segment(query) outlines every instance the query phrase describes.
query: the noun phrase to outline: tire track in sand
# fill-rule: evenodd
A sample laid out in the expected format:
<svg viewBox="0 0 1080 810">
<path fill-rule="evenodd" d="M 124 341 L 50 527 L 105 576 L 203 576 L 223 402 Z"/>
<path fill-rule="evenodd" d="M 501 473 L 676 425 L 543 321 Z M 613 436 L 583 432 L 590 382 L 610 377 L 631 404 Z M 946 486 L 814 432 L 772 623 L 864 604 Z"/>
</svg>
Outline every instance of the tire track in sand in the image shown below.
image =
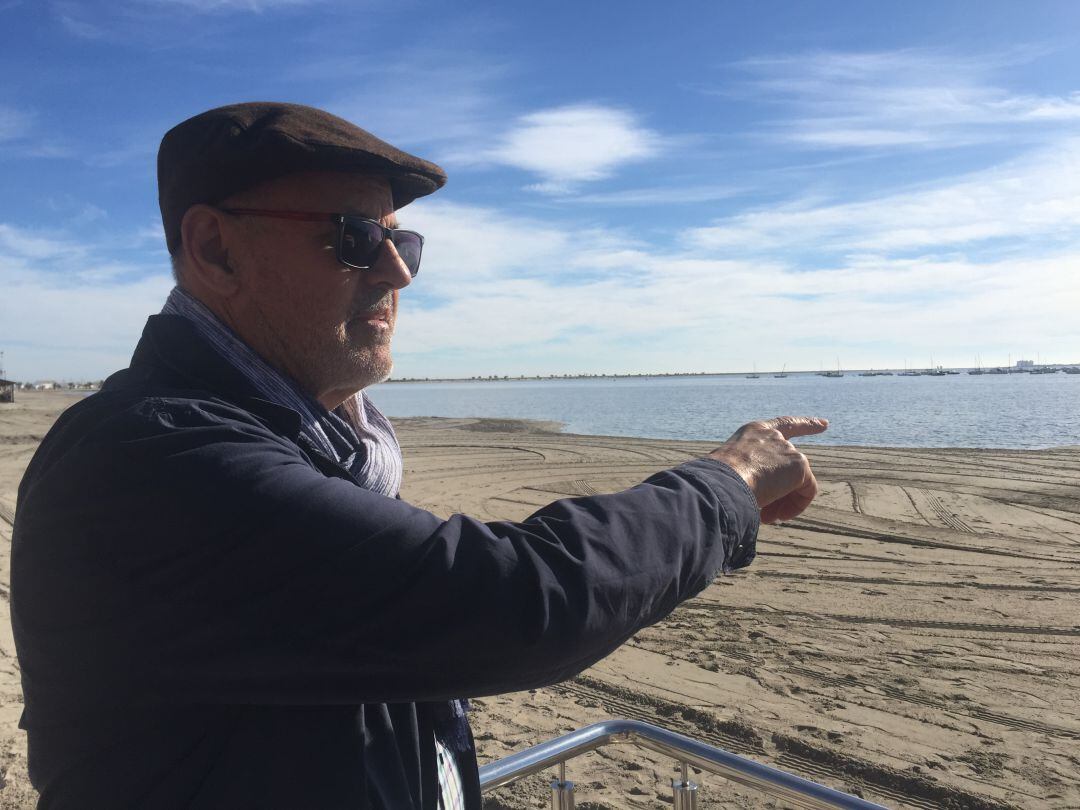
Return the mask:
<svg viewBox="0 0 1080 810">
<path fill-rule="evenodd" d="M 826 620 L 854 624 L 876 624 L 894 627 L 1009 634 L 1063 636 L 1080 636 L 1080 627 L 1053 627 L 1049 626 L 968 622 L 954 622 L 925 619 L 905 619 L 882 616 L 862 616 L 847 614 L 821 613 L 761 607 L 740 606 L 736 607 L 699 599 L 696 605 L 705 609 L 721 612 L 743 612 L 758 615 L 781 615 L 787 617 L 797 617 L 814 621 Z"/>
<path fill-rule="evenodd" d="M 642 721 L 672 729 L 741 755 L 757 758 L 769 752 L 769 742 L 775 750 L 772 756 L 779 766 L 803 776 L 862 794 L 869 793 L 888 798 L 891 802 L 925 810 L 939 810 L 943 807 L 966 808 L 970 810 L 1013 810 L 1011 805 L 940 783 L 924 775 L 907 773 L 870 763 L 832 749 L 811 744 L 799 738 L 775 732 L 769 741 L 762 739 L 752 728 L 737 721 L 718 718 L 712 713 L 618 686 L 586 674 L 549 688 L 588 705 L 600 705 L 613 715 Z"/>
</svg>

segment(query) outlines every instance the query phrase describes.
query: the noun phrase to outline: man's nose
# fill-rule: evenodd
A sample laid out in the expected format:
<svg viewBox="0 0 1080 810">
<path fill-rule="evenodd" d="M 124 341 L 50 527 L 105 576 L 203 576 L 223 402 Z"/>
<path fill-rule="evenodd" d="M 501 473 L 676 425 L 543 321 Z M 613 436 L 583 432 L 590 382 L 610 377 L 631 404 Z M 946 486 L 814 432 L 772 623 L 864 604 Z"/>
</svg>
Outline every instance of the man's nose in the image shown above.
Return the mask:
<svg viewBox="0 0 1080 810">
<path fill-rule="evenodd" d="M 412 275 L 390 239 L 385 239 L 382 244 L 374 262 L 364 274 L 372 284 L 383 284 L 392 289 L 400 289 L 408 285 L 412 279 Z"/>
</svg>

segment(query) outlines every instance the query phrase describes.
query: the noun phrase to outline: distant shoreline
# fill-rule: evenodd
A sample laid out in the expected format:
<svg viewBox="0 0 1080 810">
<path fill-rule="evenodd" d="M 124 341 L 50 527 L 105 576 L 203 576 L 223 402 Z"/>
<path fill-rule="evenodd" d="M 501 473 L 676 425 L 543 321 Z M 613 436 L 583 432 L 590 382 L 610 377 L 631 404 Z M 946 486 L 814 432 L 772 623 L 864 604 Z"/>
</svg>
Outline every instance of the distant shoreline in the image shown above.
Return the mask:
<svg viewBox="0 0 1080 810">
<path fill-rule="evenodd" d="M 755 377 L 754 372 L 695 372 L 604 374 L 504 375 L 496 375 L 461 377 L 392 377 L 379 385 L 402 383 L 487 382 L 518 382 L 605 379 L 658 379 L 720 377 L 756 379 L 771 379 L 791 377 L 884 376 L 908 376 L 938 376 L 928 373 L 927 369 L 886 369 L 843 369 L 839 374 L 816 371 L 757 372 Z M 941 368 L 947 376 L 1007 376 L 1032 373 L 1030 369 L 1010 369 L 1004 372 L 984 371 L 980 374 L 971 374 L 971 369 L 967 367 Z M 1062 372 L 1066 369 L 1075 369 L 1080 373 L 1080 364 L 1054 364 L 1035 368 L 1052 368 Z M 1038 376 L 1047 372 L 1034 372 Z"/>
<path fill-rule="evenodd" d="M 886 368 L 803 370 L 711 372 L 665 372 L 550 374 L 546 375 L 474 375 L 467 377 L 392 377 L 379 384 L 435 382 L 492 382 L 606 379 L 655 379 L 720 377 L 760 379 L 819 376 L 833 378 L 849 376 L 873 377 L 878 376 L 1006 376 L 1018 374 L 1036 374 L 1059 373 L 1080 374 L 1080 363 L 1043 364 L 1026 367 L 985 367 L 980 370 L 970 367 Z M 100 388 L 102 380 L 73 382 L 64 380 L 52 382 L 53 388 L 21 388 L 25 384 L 33 386 L 40 384 L 26 381 L 15 381 L 16 391 L 94 392 Z"/>
</svg>

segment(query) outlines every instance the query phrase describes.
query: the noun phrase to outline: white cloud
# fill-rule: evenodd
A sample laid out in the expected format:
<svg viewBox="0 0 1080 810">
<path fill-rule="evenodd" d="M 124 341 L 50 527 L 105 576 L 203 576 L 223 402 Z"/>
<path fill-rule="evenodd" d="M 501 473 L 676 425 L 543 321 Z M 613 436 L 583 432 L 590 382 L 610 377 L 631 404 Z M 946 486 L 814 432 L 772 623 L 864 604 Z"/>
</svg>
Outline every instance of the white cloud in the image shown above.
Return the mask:
<svg viewBox="0 0 1080 810">
<path fill-rule="evenodd" d="M 690 232 L 690 243 L 707 250 L 726 249 L 775 252 L 787 249 L 805 249 L 813 251 L 900 251 L 916 249 L 938 250 L 995 239 L 1057 239 L 1076 240 L 1080 227 L 1080 139 L 1070 139 L 1016 160 L 929 188 L 892 194 L 862 202 L 830 204 L 798 203 L 743 213 Z"/>
<path fill-rule="evenodd" d="M 647 159 L 660 154 L 664 140 L 656 133 L 640 125 L 635 116 L 624 110 L 594 105 L 572 105 L 530 113 L 519 118 L 513 127 L 503 134 L 499 143 L 484 154 L 488 160 L 532 172 L 542 179 L 533 188 L 541 191 L 559 193 L 583 183 L 609 177 L 622 165 Z"/>
<path fill-rule="evenodd" d="M 871 269 L 858 267 L 806 272 L 775 264 L 701 262 L 696 266 L 657 254 L 639 266 L 643 275 L 639 284 L 627 284 L 621 278 L 600 279 L 570 290 L 540 279 L 495 281 L 459 291 L 437 307 L 413 307 L 405 294 L 397 344 L 399 374 L 421 376 L 541 371 L 733 370 L 748 367 L 751 357 L 766 365 L 815 368 L 821 359 L 842 355 L 846 366 L 900 366 L 905 357 L 920 365 L 931 355 L 948 364 L 967 364 L 976 352 L 988 358 L 1024 347 L 1057 352 L 1057 362 L 1080 359 L 1080 329 L 1076 328 L 1073 302 L 1080 300 L 1080 254 L 1073 253 L 1038 262 L 1008 261 L 979 265 L 965 261 L 903 264 L 883 260 Z M 501 367 L 478 367 L 478 358 L 497 353 Z M 551 356 L 550 365 L 522 364 L 520 357 Z M 448 369 L 446 356 L 462 358 Z"/>
<path fill-rule="evenodd" d="M 66 235 L 34 231 L 0 223 L 0 271 L 4 292 L 0 299 L 0 343 L 4 343 L 9 375 L 17 379 L 61 378 L 78 379 L 98 377 L 126 365 L 147 316 L 160 309 L 171 283 L 167 265 L 118 260 L 102 247 Z"/>
<path fill-rule="evenodd" d="M 403 296 L 396 350 L 398 376 L 424 376 L 535 372 L 736 370 L 755 362 L 761 367 L 813 368 L 839 355 L 844 366 L 925 365 L 931 355 L 945 364 L 966 364 L 979 352 L 987 363 L 1004 363 L 1006 352 L 1030 349 L 1055 362 L 1080 359 L 1080 327 L 1073 311 L 1080 298 L 1080 248 L 1067 248 L 1038 259 L 1003 257 L 979 261 L 966 256 L 899 258 L 884 252 L 853 254 L 821 269 L 808 269 L 779 254 L 745 259 L 724 258 L 722 250 L 668 251 L 632 241 L 616 230 L 545 222 L 508 215 L 496 209 L 431 200 L 408 207 L 401 218 L 428 236 L 423 272 Z M 0 336 L 13 377 L 97 377 L 126 364 L 147 315 L 158 310 L 171 284 L 166 264 L 116 261 L 99 245 L 89 246 L 75 239 L 0 224 L 0 273 L 6 284 L 0 303 Z"/>
<path fill-rule="evenodd" d="M 21 380 L 46 378 L 75 380 L 99 378 L 126 366 L 148 315 L 159 311 L 172 284 L 169 275 L 146 276 L 125 282 L 104 284 L 92 272 L 60 282 L 40 274 L 24 273 L 15 281 L 5 281 L 5 295 L 0 301 L 0 338 L 7 349 L 5 358 L 10 377 Z M 8 273 L 4 258 L 0 257 L 0 273 Z"/>
<path fill-rule="evenodd" d="M 494 280 L 517 279 L 539 276 L 559 284 L 574 284 L 582 271 L 591 269 L 586 257 L 596 252 L 605 254 L 636 246 L 635 242 L 616 231 L 586 226 L 577 221 L 572 227 L 524 217 L 509 215 L 494 209 L 435 200 L 420 200 L 403 210 L 400 216 L 404 226 L 418 230 L 425 234 L 423 284 L 441 294 L 468 289 Z M 437 268 L 431 273 L 426 272 L 428 267 Z"/>
<path fill-rule="evenodd" d="M 1007 352 L 1030 347 L 1059 362 L 1080 359 L 1080 329 L 1073 310 L 1080 297 L 1080 248 L 1069 248 L 1039 259 L 1003 257 L 978 261 L 965 256 L 897 258 L 885 253 L 853 255 L 820 269 L 808 269 L 778 254 L 731 261 L 720 256 L 724 251 L 670 252 L 622 241 L 620 233 L 597 230 L 583 240 L 573 230 L 504 215 L 494 210 L 445 203 L 419 208 L 409 223 L 424 231 L 432 248 L 415 288 L 404 291 L 397 347 L 397 375 L 412 376 L 661 370 L 684 371 L 741 369 L 755 359 L 761 367 L 813 368 L 840 355 L 845 366 L 925 365 L 931 355 L 945 364 L 969 364 L 977 352 L 988 362 L 1004 363 Z M 462 236 L 462 224 L 491 221 L 495 237 L 479 239 Z"/>
<path fill-rule="evenodd" d="M 81 249 L 75 242 L 0 223 L 0 255 L 6 254 L 5 258 L 9 260 L 55 260 L 69 258 L 77 258 L 81 253 Z"/>
<path fill-rule="evenodd" d="M 1080 360 L 1080 323 L 1075 316 L 1080 281 L 1080 139 L 952 181 L 854 203 L 806 200 L 738 214 L 694 231 L 683 249 L 663 249 L 641 241 L 639 233 L 582 222 L 576 208 L 561 222 L 511 215 L 500 209 L 425 198 L 403 210 L 402 223 L 426 234 L 424 269 L 413 287 L 405 291 L 396 349 L 398 375 L 421 376 L 581 371 L 686 371 L 781 367 L 812 368 L 839 355 L 844 366 L 926 365 L 931 355 L 944 364 L 967 364 L 979 353 L 987 364 L 1004 363 L 1007 352 L 1039 351 L 1048 362 Z M 115 233 L 92 245 L 70 236 L 0 224 L 0 270 L 6 289 L 0 304 L 0 342 L 26 348 L 34 368 L 17 372 L 17 352 L 8 352 L 13 376 L 99 376 L 125 363 L 146 315 L 158 309 L 170 285 L 165 256 L 128 261 L 115 257 L 159 242 L 160 228 L 149 224 L 131 233 Z M 996 254 L 984 248 L 995 238 Z"/>
<path fill-rule="evenodd" d="M 1031 138 L 1042 134 L 1032 124 L 1066 126 L 1080 121 L 1080 94 L 1075 92 L 1061 96 L 1012 93 L 997 82 L 1007 78 L 1006 67 L 1030 59 L 1031 55 L 1016 54 L 1003 57 L 958 57 L 935 51 L 913 49 L 878 53 L 819 52 L 797 56 L 747 60 L 738 65 L 753 76 L 747 87 L 757 101 L 772 102 L 788 110 L 788 114 L 774 122 L 772 132 L 779 138 L 806 146 L 827 148 L 940 147 L 952 148 L 970 142 L 1016 137 L 1024 127 Z"/>
</svg>

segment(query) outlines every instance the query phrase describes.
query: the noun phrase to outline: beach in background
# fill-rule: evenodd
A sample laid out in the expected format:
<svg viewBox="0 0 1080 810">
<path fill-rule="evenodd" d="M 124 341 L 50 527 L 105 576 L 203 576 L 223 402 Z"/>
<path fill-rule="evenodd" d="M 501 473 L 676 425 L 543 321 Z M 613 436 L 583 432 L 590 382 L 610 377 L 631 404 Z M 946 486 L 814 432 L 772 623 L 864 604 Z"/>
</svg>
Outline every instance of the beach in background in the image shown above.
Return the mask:
<svg viewBox="0 0 1080 810">
<path fill-rule="evenodd" d="M 750 568 L 718 579 L 706 591 L 575 679 L 547 688 L 474 700 L 472 721 L 482 763 L 603 718 L 626 717 L 654 723 L 896 808 L 1076 808 L 1080 799 L 1080 449 L 939 449 L 833 444 L 806 447 L 823 493 L 803 517 L 761 531 L 758 558 Z M 739 424 L 717 415 L 715 441 L 561 433 L 557 424 L 506 418 L 396 418 L 405 454 L 404 499 L 441 515 L 463 512 L 487 520 L 520 520 L 552 500 L 620 490 L 683 460 L 702 455 Z M 35 797 L 27 782 L 25 736 L 17 729 L 22 697 L 9 620 L 10 536 L 18 482 L 43 434 L 74 398 L 62 392 L 18 393 L 14 405 L 0 405 L 0 751 L 0 808 L 31 808 Z M 669 807 L 674 761 L 635 749 L 610 747 L 570 763 L 567 776 L 578 785 L 579 808 Z M 727 809 L 784 806 L 703 773 L 702 806 Z M 487 808 L 548 807 L 550 776 L 535 776 L 488 797 Z M 1054 426 L 1065 445 L 1077 421 Z M 1022 422 L 1005 426 L 1010 433 L 1028 430 Z M 392 393 L 414 384 L 379 388 Z"/>
</svg>

